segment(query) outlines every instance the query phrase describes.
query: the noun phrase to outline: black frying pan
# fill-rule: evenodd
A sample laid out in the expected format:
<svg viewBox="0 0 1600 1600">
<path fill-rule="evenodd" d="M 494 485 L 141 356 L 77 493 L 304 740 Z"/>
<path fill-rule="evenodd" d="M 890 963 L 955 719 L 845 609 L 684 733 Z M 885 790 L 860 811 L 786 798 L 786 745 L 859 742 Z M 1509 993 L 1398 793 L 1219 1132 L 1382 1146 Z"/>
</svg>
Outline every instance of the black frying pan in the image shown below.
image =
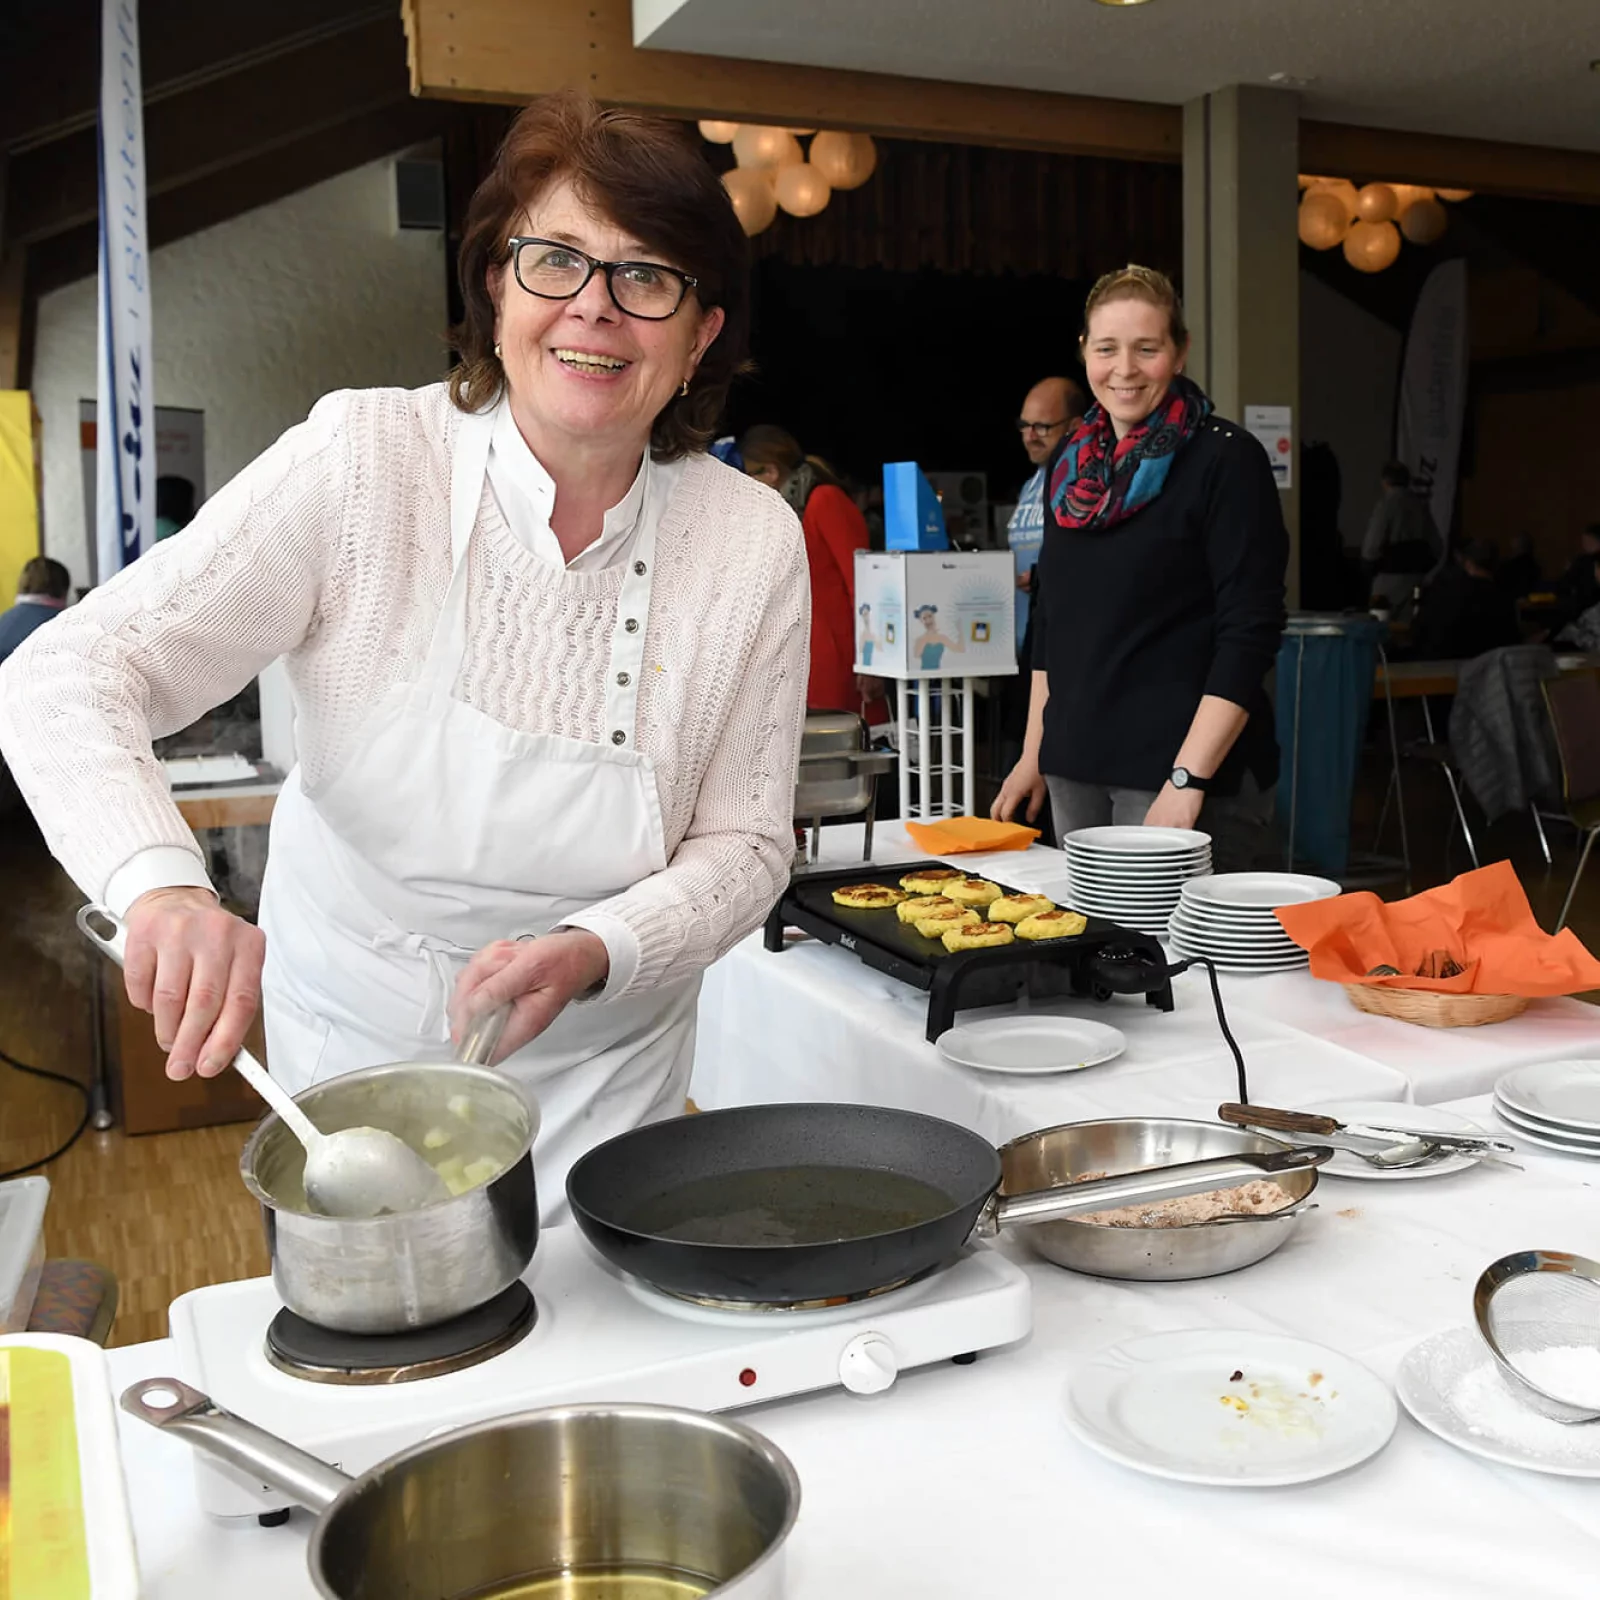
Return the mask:
<svg viewBox="0 0 1600 1600">
<path fill-rule="evenodd" d="M 993 1146 L 970 1130 L 937 1118 L 889 1108 L 821 1103 L 745 1107 L 679 1117 L 633 1129 L 589 1151 L 568 1173 L 567 1194 L 577 1224 L 604 1258 L 645 1282 L 675 1295 L 719 1301 L 779 1304 L 857 1297 L 892 1286 L 948 1262 L 971 1237 L 992 1234 L 1004 1223 L 1021 1223 L 1196 1193 L 1319 1164 L 1331 1153 L 1317 1148 L 1212 1159 L 1000 1199 L 1001 1161 Z"/>
</svg>

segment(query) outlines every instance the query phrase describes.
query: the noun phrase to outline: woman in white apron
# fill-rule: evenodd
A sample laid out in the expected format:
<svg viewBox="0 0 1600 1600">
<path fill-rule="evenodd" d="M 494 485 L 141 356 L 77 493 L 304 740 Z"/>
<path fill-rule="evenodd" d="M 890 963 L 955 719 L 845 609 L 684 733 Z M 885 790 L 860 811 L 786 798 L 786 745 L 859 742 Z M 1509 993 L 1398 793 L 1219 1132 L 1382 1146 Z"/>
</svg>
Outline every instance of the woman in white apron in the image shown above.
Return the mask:
<svg viewBox="0 0 1600 1600">
<path fill-rule="evenodd" d="M 63 641 L 9 673 L 0 740 L 58 855 L 84 889 L 127 917 L 129 996 L 153 1013 L 172 1077 L 222 1070 L 263 997 L 271 1071 L 297 1092 L 329 1076 L 388 1060 L 448 1055 L 451 1033 L 488 1005 L 513 1003 L 501 1063 L 540 1103 L 539 1177 L 547 1211 L 558 1207 L 570 1162 L 605 1137 L 684 1108 L 700 970 L 761 921 L 784 883 L 793 840 L 789 808 L 806 678 L 806 563 L 798 525 L 781 500 L 702 454 L 745 346 L 744 239 L 719 181 L 674 127 L 556 95 L 521 115 L 474 199 L 463 234 L 461 364 L 447 388 L 333 395 L 205 507 L 196 522 L 76 608 Z M 221 910 L 151 758 L 150 739 L 190 721 L 280 655 L 296 692 L 298 757 L 274 811 L 259 930 Z M 62 715 L 75 722 L 78 754 L 38 735 Z"/>
</svg>

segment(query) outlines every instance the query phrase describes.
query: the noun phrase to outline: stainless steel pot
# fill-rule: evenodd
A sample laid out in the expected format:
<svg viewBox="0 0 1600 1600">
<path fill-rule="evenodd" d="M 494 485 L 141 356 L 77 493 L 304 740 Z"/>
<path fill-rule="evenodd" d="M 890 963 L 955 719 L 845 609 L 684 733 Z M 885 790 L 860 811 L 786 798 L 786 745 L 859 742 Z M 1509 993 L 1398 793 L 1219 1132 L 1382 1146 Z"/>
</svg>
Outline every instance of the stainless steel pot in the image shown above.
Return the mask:
<svg viewBox="0 0 1600 1600">
<path fill-rule="evenodd" d="M 541 1577 L 638 1574 L 639 1589 L 615 1591 L 744 1600 L 774 1600 L 783 1593 L 783 1547 L 798 1515 L 801 1485 L 791 1463 L 774 1445 L 745 1425 L 685 1410 L 643 1405 L 568 1406 L 528 1412 L 452 1430 L 393 1456 L 355 1479 L 222 1409 L 177 1380 L 152 1377 L 123 1392 L 123 1409 L 283 1491 L 319 1515 L 306 1551 L 311 1578 L 325 1600 L 485 1600 L 525 1593 Z"/>
<path fill-rule="evenodd" d="M 1183 1280 L 1219 1275 L 1253 1264 L 1279 1248 L 1296 1228 L 1318 1182 L 1315 1168 L 1275 1175 L 1274 1179 L 1292 1198 L 1291 1205 L 1273 1214 L 1230 1218 L 1172 1228 L 1119 1228 L 1070 1217 L 1023 1225 L 1019 1235 L 1044 1258 L 1073 1270 L 1109 1278 L 1155 1281 Z M 1003 1196 L 1064 1186 L 1090 1172 L 1117 1174 L 1239 1154 L 1283 1152 L 1294 1147 L 1266 1136 L 1218 1124 L 1178 1119 L 1126 1118 L 1065 1124 L 1026 1135 L 1001 1148 Z"/>
<path fill-rule="evenodd" d="M 863 717 L 848 711 L 820 711 L 807 713 L 800 748 L 794 804 L 794 817 L 811 825 L 808 859 L 813 863 L 818 859 L 822 818 L 864 814 L 865 828 L 863 861 L 871 857 L 877 779 L 893 767 L 892 755 L 867 749 L 868 727 Z"/>
<path fill-rule="evenodd" d="M 286 1306 L 318 1326 L 355 1333 L 384 1334 L 431 1325 L 479 1306 L 518 1279 L 532 1260 L 540 1227 L 531 1147 L 538 1127 L 538 1113 L 512 1080 L 487 1067 L 449 1063 L 398 1063 L 363 1069 L 328 1080 L 295 1097 L 312 1121 L 327 1133 L 362 1125 L 381 1125 L 418 1150 L 494 1159 L 502 1170 L 489 1183 L 415 1211 L 358 1219 L 335 1218 L 307 1211 L 302 1180 L 305 1150 L 278 1117 L 270 1115 L 253 1131 L 240 1157 L 243 1181 L 262 1207 L 275 1284 Z"/>
</svg>

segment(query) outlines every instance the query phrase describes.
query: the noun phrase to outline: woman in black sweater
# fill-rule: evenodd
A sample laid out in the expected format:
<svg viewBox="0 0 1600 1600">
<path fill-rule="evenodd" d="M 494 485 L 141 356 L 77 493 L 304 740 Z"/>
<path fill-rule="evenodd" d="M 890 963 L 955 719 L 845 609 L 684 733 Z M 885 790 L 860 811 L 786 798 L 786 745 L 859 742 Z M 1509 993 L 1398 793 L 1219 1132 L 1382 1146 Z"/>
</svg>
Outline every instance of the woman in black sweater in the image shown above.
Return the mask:
<svg viewBox="0 0 1600 1600">
<path fill-rule="evenodd" d="M 1032 820 L 1048 788 L 1059 834 L 1106 823 L 1202 827 L 1212 835 L 1218 870 L 1247 868 L 1265 834 L 1279 762 L 1264 685 L 1284 626 L 1284 579 L 1289 545 L 1266 452 L 1249 434 L 1213 414 L 1209 399 L 1182 373 L 1189 342 L 1176 292 L 1163 274 L 1132 266 L 1101 278 L 1087 300 L 1081 353 L 1096 404 L 1058 448 L 1048 469 L 1045 537 L 1036 577 L 1035 643 L 1028 727 L 1022 758 L 1006 779 L 991 814 L 1008 819 L 1024 802 Z"/>
</svg>

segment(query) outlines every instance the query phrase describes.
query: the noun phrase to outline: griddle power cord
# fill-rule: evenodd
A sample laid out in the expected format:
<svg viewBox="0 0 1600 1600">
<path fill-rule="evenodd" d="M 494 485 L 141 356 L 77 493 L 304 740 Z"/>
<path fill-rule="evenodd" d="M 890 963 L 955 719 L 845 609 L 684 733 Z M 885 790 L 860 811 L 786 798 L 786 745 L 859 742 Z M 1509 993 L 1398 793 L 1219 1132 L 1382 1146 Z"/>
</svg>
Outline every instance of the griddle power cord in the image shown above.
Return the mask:
<svg viewBox="0 0 1600 1600">
<path fill-rule="evenodd" d="M 70 1087 L 83 1097 L 83 1113 L 76 1126 L 64 1143 L 46 1155 L 0 1173 L 0 1181 L 5 1181 L 27 1173 L 35 1168 L 45 1166 L 64 1155 L 79 1139 L 89 1124 L 91 1116 L 91 1096 L 88 1087 L 70 1076 L 28 1065 L 0 1050 L 0 1062 L 19 1072 Z"/>
<path fill-rule="evenodd" d="M 1250 1105 L 1244 1057 L 1230 1030 L 1227 1022 L 1215 965 L 1208 957 L 1194 957 L 1172 963 L 1167 970 L 1169 976 L 1176 976 L 1195 966 L 1205 967 L 1208 974 L 1220 1030 L 1233 1056 L 1236 1068 L 1239 1104 Z"/>
</svg>

